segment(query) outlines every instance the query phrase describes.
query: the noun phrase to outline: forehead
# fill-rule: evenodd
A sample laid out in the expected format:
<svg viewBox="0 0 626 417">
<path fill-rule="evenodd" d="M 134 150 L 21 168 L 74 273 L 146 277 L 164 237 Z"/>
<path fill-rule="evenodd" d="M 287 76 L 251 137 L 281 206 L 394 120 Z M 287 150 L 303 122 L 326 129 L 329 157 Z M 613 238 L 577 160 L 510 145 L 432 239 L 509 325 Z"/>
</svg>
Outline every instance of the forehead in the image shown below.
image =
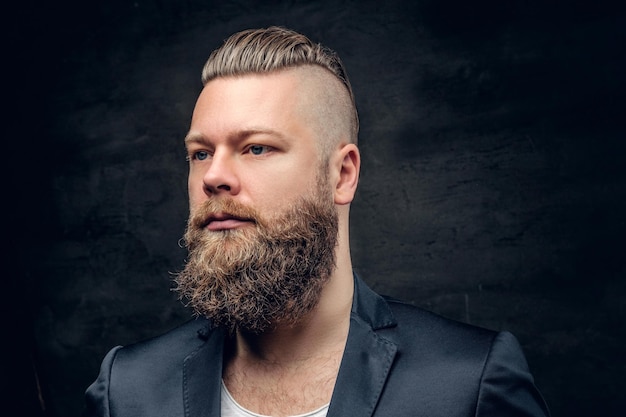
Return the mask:
<svg viewBox="0 0 626 417">
<path fill-rule="evenodd" d="M 242 110 L 255 110 L 254 114 L 285 102 L 284 110 L 290 110 L 300 99 L 303 81 L 292 72 L 280 72 L 266 74 L 249 74 L 216 78 L 205 85 L 198 98 L 194 112 L 194 117 L 207 111 L 234 110 L 238 108 Z"/>
<path fill-rule="evenodd" d="M 291 69 L 264 74 L 252 74 L 217 78 L 206 84 L 199 96 L 193 113 L 190 134 L 196 136 L 219 137 L 236 134 L 241 131 L 269 130 L 281 133 L 286 137 L 310 136 L 315 129 L 307 115 L 310 111 L 309 91 L 310 87 L 307 77 L 308 70 L 298 69 Z"/>
</svg>

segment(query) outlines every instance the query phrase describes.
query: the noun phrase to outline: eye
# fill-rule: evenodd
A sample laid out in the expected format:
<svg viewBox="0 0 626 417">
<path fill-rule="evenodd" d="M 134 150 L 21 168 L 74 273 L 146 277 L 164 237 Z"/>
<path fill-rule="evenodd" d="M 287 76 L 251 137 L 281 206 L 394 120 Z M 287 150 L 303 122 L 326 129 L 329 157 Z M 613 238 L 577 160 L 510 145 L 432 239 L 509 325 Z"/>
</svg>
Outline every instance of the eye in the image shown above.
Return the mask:
<svg viewBox="0 0 626 417">
<path fill-rule="evenodd" d="M 251 145 L 248 149 L 251 154 L 256 155 L 260 155 L 264 153 L 266 153 L 271 149 L 267 146 L 261 145 Z"/>
<path fill-rule="evenodd" d="M 192 154 L 192 159 L 198 160 L 203 161 L 201 160 L 205 160 L 209 157 L 209 153 L 206 151 L 197 151 Z"/>
</svg>

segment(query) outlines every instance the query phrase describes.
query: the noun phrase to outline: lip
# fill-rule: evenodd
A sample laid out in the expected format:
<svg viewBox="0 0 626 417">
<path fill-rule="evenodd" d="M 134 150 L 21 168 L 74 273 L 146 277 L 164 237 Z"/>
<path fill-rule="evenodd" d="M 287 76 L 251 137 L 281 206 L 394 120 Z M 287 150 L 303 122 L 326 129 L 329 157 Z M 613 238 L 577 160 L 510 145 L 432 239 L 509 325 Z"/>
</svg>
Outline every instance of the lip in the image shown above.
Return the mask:
<svg viewBox="0 0 626 417">
<path fill-rule="evenodd" d="M 211 231 L 215 231 L 235 229 L 241 227 L 246 226 L 254 222 L 250 219 L 242 218 L 225 213 L 217 213 L 210 216 L 207 221 L 206 228 Z"/>
</svg>

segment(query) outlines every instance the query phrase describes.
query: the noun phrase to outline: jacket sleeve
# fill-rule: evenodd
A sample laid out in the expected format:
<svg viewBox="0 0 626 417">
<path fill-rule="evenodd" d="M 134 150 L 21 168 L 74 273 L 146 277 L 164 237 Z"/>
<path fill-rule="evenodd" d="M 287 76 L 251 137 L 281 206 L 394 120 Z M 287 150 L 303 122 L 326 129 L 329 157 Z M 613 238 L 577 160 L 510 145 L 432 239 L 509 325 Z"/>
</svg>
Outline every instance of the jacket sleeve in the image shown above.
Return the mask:
<svg viewBox="0 0 626 417">
<path fill-rule="evenodd" d="M 109 400 L 109 390 L 111 370 L 117 352 L 122 346 L 117 346 L 109 351 L 102 362 L 98 378 L 87 388 L 85 395 L 85 406 L 83 414 L 83 417 L 110 417 Z"/>
<path fill-rule="evenodd" d="M 495 338 L 484 366 L 478 397 L 476 416 L 489 417 L 497 416 L 518 417 L 546 417 L 550 415 L 547 405 L 536 387 L 520 345 L 515 337 L 510 332 L 500 332 Z"/>
</svg>

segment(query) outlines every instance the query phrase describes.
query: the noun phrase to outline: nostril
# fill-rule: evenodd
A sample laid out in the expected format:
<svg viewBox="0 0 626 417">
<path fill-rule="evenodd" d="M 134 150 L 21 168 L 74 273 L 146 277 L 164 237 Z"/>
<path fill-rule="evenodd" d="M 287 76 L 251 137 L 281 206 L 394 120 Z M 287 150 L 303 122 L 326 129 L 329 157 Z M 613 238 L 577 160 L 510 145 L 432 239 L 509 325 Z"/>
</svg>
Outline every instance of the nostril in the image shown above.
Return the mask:
<svg viewBox="0 0 626 417">
<path fill-rule="evenodd" d="M 203 188 L 206 194 L 215 194 L 220 192 L 230 192 L 231 190 L 231 186 L 226 184 L 221 184 L 217 186 L 210 185 L 205 183 Z"/>
</svg>

